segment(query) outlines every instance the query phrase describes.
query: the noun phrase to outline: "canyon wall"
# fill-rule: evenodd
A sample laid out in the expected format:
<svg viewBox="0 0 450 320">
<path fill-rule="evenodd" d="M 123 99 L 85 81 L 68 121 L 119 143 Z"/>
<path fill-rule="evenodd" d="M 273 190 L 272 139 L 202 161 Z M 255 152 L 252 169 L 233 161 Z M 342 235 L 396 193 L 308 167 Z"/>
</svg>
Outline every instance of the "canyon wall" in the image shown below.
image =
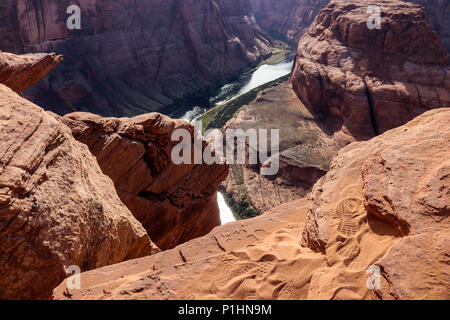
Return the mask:
<svg viewBox="0 0 450 320">
<path fill-rule="evenodd" d="M 356 0 L 349 4 L 343 1 L 331 1 L 329 5 L 322 10 L 311 27 L 299 42 L 294 68 L 291 78 L 294 89 L 301 101 L 312 111 L 321 117 L 331 117 L 341 120 L 343 132 L 359 140 L 369 138 L 402 124 L 429 109 L 450 106 L 449 54 L 443 49 L 441 41 L 426 22 L 425 12 L 420 6 L 400 1 L 386 1 L 379 4 L 383 13 L 380 30 L 367 28 L 367 20 L 369 15 L 366 10 L 369 1 Z"/>
<path fill-rule="evenodd" d="M 153 111 L 172 113 L 181 105 L 173 105 L 175 100 L 184 105 L 186 97 L 196 93 L 200 96 L 219 81 L 232 77 L 245 67 L 254 66 L 264 57 L 271 55 L 270 44 L 254 21 L 249 0 L 182 0 L 135 1 L 113 0 L 78 0 L 70 1 L 48 0 L 40 1 L 18 0 L 3 4 L 0 14 L 0 50 L 18 53 L 41 52 L 54 52 L 64 55 L 65 59 L 58 68 L 37 85 L 25 93 L 26 97 L 40 105 L 61 114 L 76 111 L 88 111 L 107 116 L 132 116 Z M 81 30 L 67 30 L 66 21 L 70 15 L 65 12 L 72 3 L 81 7 Z"/>
<path fill-rule="evenodd" d="M 285 39 L 295 43 L 314 20 L 317 14 L 328 4 L 329 0 L 251 0 L 253 12 L 258 23 L 262 29 L 278 38 Z"/>
<path fill-rule="evenodd" d="M 105 118 L 89 113 L 71 113 L 61 119 L 71 130 L 77 140 L 86 144 L 97 160 L 103 172 L 113 180 L 119 196 L 123 202 L 143 225 L 151 239 L 163 250 L 172 248 L 179 244 L 206 234 L 221 223 L 217 199 L 217 186 L 228 176 L 228 165 L 194 164 L 194 127 L 184 121 L 171 119 L 158 113 L 152 113 L 129 118 Z M 192 145 L 190 158 L 192 163 L 176 165 L 172 159 L 172 149 L 180 143 L 171 139 L 172 134 L 178 129 L 183 129 L 190 134 Z M 202 149 L 202 155 L 207 145 L 206 141 L 198 140 Z"/>
<path fill-rule="evenodd" d="M 370 1 L 332 1 L 318 16 L 316 20 L 299 42 L 295 63 L 291 77 L 292 85 L 284 83 L 261 90 L 255 99 L 241 98 L 245 103 L 222 129 L 256 129 L 260 128 L 279 129 L 280 170 L 275 176 L 261 176 L 261 165 L 231 165 L 229 176 L 222 186 L 228 197 L 230 205 L 237 214 L 243 217 L 252 217 L 282 204 L 305 196 L 321 176 L 327 172 L 337 151 L 352 141 L 369 139 L 385 131 L 403 124 L 429 109 L 450 106 L 450 91 L 448 55 L 442 47 L 439 39 L 426 22 L 425 13 L 419 6 L 399 1 L 379 3 L 384 14 L 380 30 L 368 30 L 366 23 L 370 15 L 366 12 Z"/>
<path fill-rule="evenodd" d="M 70 290 L 71 299 L 323 299 L 450 299 L 449 249 L 450 175 L 450 108 L 442 108 L 429 111 L 403 126 L 389 131 L 368 141 L 353 143 L 342 149 L 333 161 L 331 171 L 318 182 L 308 197 L 278 207 L 257 218 L 234 222 L 217 228 L 206 236 L 183 244 L 173 249 L 147 257 L 102 268 L 81 274 L 85 286 L 80 290 Z M 66 284 L 62 283 L 54 292 L 54 299 L 65 299 Z"/>
<path fill-rule="evenodd" d="M 253 12 L 259 25 L 267 32 L 279 37 L 293 41 L 297 41 L 311 24 L 321 9 L 325 7 L 329 2 L 329 0 L 251 0 Z M 405 0 L 405 1 L 422 5 L 426 10 L 427 18 L 428 22 L 441 39 L 446 50 L 450 53 L 450 21 L 448 18 L 450 14 L 450 3 L 445 0 Z M 367 5 L 379 5 L 376 3 L 371 3 Z"/>
<path fill-rule="evenodd" d="M 155 253 L 160 250 L 152 243 L 143 227 L 120 200 L 110 178 L 103 174 L 95 158 L 85 146 L 74 139 L 69 128 L 39 107 L 21 97 L 7 86 L 0 84 L 0 239 L 0 299 L 49 299 L 52 291 L 68 274 L 67 267 L 75 266 L 84 271 Z M 8 62 L 6 70 L 0 64 L 0 74 L 23 75 L 23 70 L 35 70 L 30 75 L 30 79 L 36 79 L 48 69 L 48 63 L 40 64 L 35 61 L 54 61 L 55 55 L 17 56 L 7 54 Z M 0 62 L 6 54 L 0 52 Z M 24 80 L 23 85 L 28 82 L 21 77 L 17 78 Z M 19 82 L 13 82 L 14 88 Z"/>
</svg>

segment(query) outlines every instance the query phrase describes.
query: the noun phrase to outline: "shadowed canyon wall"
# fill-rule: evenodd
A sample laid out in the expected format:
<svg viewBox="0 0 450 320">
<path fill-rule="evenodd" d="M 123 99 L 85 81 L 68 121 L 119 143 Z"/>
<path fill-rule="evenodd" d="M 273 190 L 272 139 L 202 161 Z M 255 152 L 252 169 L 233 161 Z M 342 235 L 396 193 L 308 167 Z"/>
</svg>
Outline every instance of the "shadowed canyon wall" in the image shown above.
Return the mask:
<svg viewBox="0 0 450 320">
<path fill-rule="evenodd" d="M 26 93 L 26 97 L 40 105 L 61 114 L 76 111 L 88 111 L 107 116 L 129 116 L 154 111 L 169 113 L 174 109 L 168 108 L 175 100 L 182 104 L 184 98 L 194 93 L 201 94 L 219 81 L 232 77 L 245 67 L 254 66 L 263 58 L 271 54 L 270 44 L 254 21 L 249 0 L 181 0 L 132 1 L 118 0 L 79 0 L 71 1 L 49 0 L 40 1 L 18 0 L 2 4 L 0 15 L 0 50 L 17 53 L 40 52 L 54 52 L 64 55 L 65 59 L 59 68 Z M 66 21 L 70 15 L 65 12 L 72 3 L 81 7 L 81 30 L 67 30 Z"/>
</svg>

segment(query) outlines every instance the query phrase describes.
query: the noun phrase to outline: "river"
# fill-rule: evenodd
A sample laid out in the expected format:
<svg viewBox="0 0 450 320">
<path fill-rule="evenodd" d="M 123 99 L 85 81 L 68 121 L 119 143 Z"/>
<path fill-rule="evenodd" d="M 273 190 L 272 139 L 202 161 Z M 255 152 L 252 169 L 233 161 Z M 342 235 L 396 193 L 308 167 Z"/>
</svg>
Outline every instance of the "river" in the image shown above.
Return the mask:
<svg viewBox="0 0 450 320">
<path fill-rule="evenodd" d="M 181 119 L 191 122 L 195 121 L 199 117 L 204 113 L 215 106 L 225 103 L 250 91 L 255 88 L 284 76 L 290 73 L 293 65 L 293 60 L 292 59 L 273 65 L 262 65 L 253 72 L 252 73 L 244 74 L 235 81 L 224 85 L 216 96 L 210 98 L 210 106 L 195 106 L 184 115 Z M 222 225 L 236 220 L 231 210 L 226 203 L 223 195 L 218 191 L 218 203 Z"/>
<path fill-rule="evenodd" d="M 293 61 L 290 57 L 290 59 L 274 65 L 262 65 L 251 73 L 247 73 L 241 76 L 234 82 L 225 84 L 220 90 L 218 94 L 209 98 L 210 102 L 208 106 L 195 106 L 190 110 L 189 110 L 180 118 L 189 122 L 193 122 L 207 111 L 216 106 L 225 103 L 250 91 L 255 88 L 284 76 L 290 73 L 293 65 Z"/>
</svg>

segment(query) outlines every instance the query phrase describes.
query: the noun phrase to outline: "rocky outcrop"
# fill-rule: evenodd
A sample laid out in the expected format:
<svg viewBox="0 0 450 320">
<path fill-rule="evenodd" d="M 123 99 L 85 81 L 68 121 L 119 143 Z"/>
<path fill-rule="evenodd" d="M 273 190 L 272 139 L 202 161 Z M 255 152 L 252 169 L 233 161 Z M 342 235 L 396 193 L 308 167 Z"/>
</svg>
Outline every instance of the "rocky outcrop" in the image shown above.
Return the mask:
<svg viewBox="0 0 450 320">
<path fill-rule="evenodd" d="M 0 52 L 0 83 L 4 84 L 18 93 L 20 93 L 39 81 L 62 61 L 62 57 L 54 54 L 47 54 L 43 53 L 37 54 L 17 55 L 5 52 Z"/>
<path fill-rule="evenodd" d="M 265 31 L 279 38 L 285 39 L 296 42 L 311 24 L 318 13 L 328 4 L 329 0 L 251 0 L 252 8 L 257 22 L 261 27 Z"/>
<path fill-rule="evenodd" d="M 64 55 L 65 61 L 37 86 L 26 92 L 27 98 L 60 114 L 76 111 L 88 111 L 107 116 L 132 116 L 153 111 L 163 111 L 168 114 L 185 107 L 188 101 L 180 100 L 196 92 L 201 96 L 206 90 L 220 81 L 236 75 L 242 68 L 257 65 L 262 58 L 271 55 L 271 45 L 254 21 L 249 0 L 204 0 L 110 1 L 71 1 L 70 5 L 78 5 L 81 9 L 81 29 L 69 30 L 66 23 L 70 15 L 66 13 L 69 5 L 66 1 L 51 0 L 35 1 L 20 0 L 10 1 L 3 5 L 0 15 L 0 50 L 22 53 L 49 51 Z"/>
<path fill-rule="evenodd" d="M 422 5 L 425 8 L 428 22 L 441 39 L 444 47 L 450 53 L 450 21 L 448 17 L 450 16 L 450 2 L 443 0 L 405 0 L 405 1 L 414 3 Z"/>
<path fill-rule="evenodd" d="M 91 271 L 82 274 L 83 289 L 70 291 L 73 299 L 278 299 L 449 299 L 450 288 L 449 257 L 450 189 L 448 160 L 450 156 L 450 108 L 429 111 L 403 126 L 389 131 L 369 141 L 353 143 L 341 150 L 333 162 L 331 171 L 318 182 L 308 198 L 283 205 L 257 218 L 232 223 L 217 228 L 205 237 L 193 240 L 170 250 L 152 256 Z M 68 299 L 62 294 L 66 289 L 64 282 L 54 292 L 54 299 Z"/>
<path fill-rule="evenodd" d="M 357 270 L 362 266 L 374 263 L 382 270 L 382 289 L 373 292 L 377 297 L 385 299 L 448 299 L 450 295 L 449 252 L 450 196 L 449 166 L 448 161 L 450 154 L 450 108 L 430 111 L 415 119 L 404 126 L 390 131 L 365 143 L 353 144 L 341 150 L 339 157 L 334 162 L 332 171 L 315 186 L 311 194 L 308 219 L 303 235 L 305 243 L 314 250 L 325 254 L 330 264 L 336 263 L 339 259 L 351 270 Z M 384 243 L 388 244 L 389 250 L 378 251 Z M 380 237 L 377 245 L 374 236 Z M 327 296 L 332 296 L 331 290 Z"/>
<path fill-rule="evenodd" d="M 384 1 L 378 4 L 382 11 L 381 30 L 367 28 L 369 1 L 363 0 L 354 1 L 350 4 L 345 1 L 337 0 L 331 2 L 318 16 L 312 26 L 299 42 L 295 64 L 291 78 L 294 90 L 305 105 L 315 113 L 340 119 L 344 132 L 358 139 L 366 139 L 403 124 L 427 110 L 450 105 L 449 56 L 442 47 L 439 39 L 426 22 L 424 10 L 420 6 L 399 1 Z"/>
<path fill-rule="evenodd" d="M 51 297 L 52 290 L 67 276 L 66 267 L 77 266 L 84 271 L 123 261 L 148 255 L 159 251 L 149 238 L 141 224 L 137 221 L 118 197 L 111 180 L 102 173 L 95 159 L 90 153 L 87 147 L 74 139 L 69 128 L 35 105 L 19 96 L 9 88 L 0 83 L 0 243 L 0 299 L 46 299 Z M 30 58 L 30 64 L 36 61 Z"/>
<path fill-rule="evenodd" d="M 171 160 L 172 149 L 179 143 L 170 139 L 176 129 L 185 129 L 194 137 L 194 127 L 184 121 L 171 119 L 158 113 L 152 113 L 130 118 L 105 118 L 87 113 L 72 113 L 62 118 L 63 122 L 71 128 L 75 138 L 81 142 L 85 143 L 96 157 L 103 172 L 113 180 L 119 196 L 123 202 L 143 225 L 152 240 L 163 250 L 172 248 L 179 244 L 204 235 L 220 224 L 220 216 L 216 198 L 217 186 L 228 176 L 228 165 L 220 165 L 194 164 L 193 157 L 190 164 L 177 165 Z M 202 146 L 204 151 L 207 144 L 203 141 Z M 194 154 L 194 143 L 192 143 L 192 157 Z"/>
</svg>

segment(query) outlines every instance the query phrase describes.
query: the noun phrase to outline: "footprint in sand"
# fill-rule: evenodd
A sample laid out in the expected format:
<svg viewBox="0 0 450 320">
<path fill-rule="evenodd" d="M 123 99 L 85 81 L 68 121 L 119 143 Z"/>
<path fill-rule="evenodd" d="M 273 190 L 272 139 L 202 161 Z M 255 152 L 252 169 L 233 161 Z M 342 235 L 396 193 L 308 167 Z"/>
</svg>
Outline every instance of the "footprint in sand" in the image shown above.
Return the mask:
<svg viewBox="0 0 450 320">
<path fill-rule="evenodd" d="M 336 210 L 337 215 L 341 219 L 338 228 L 339 232 L 345 237 L 351 237 L 357 233 L 358 229 L 357 222 L 357 218 L 363 211 L 363 201 L 358 198 L 353 197 L 342 200 L 338 204 Z"/>
<path fill-rule="evenodd" d="M 341 257 L 346 260 L 350 259 L 352 260 L 356 258 L 359 254 L 360 250 L 358 246 L 349 244 L 338 249 L 336 253 Z"/>
</svg>

